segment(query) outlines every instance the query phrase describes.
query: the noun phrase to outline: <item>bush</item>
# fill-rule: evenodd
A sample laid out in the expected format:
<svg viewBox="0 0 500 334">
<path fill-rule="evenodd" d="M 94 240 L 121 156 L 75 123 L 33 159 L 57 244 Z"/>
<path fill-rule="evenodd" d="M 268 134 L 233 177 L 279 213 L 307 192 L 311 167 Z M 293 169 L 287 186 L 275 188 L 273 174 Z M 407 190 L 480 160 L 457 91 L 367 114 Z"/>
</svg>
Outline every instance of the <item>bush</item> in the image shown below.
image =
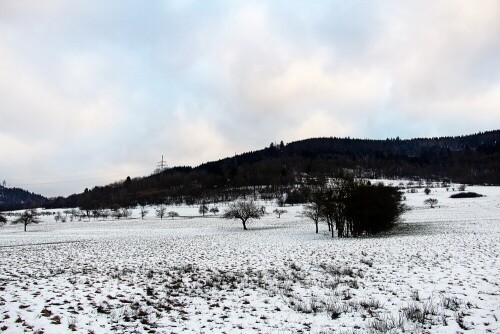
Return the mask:
<svg viewBox="0 0 500 334">
<path fill-rule="evenodd" d="M 0 226 L 4 225 L 7 221 L 7 219 L 0 211 Z"/>
<path fill-rule="evenodd" d="M 462 193 L 457 193 L 450 196 L 450 198 L 470 198 L 483 197 L 483 195 L 473 192 L 460 192 Z"/>
<path fill-rule="evenodd" d="M 170 217 L 172 218 L 170 219 L 174 219 L 175 217 L 179 217 L 179 214 L 175 211 L 170 211 L 166 214 Z"/>
<path fill-rule="evenodd" d="M 389 230 L 398 222 L 401 215 L 406 209 L 405 205 L 401 203 L 402 195 L 397 188 L 380 184 L 373 185 L 368 182 L 363 181 L 345 180 L 337 180 L 336 182 L 323 187 L 314 193 L 312 200 L 319 209 L 320 218 L 326 219 L 333 236 L 333 226 L 335 225 L 339 237 L 347 237 L 351 236 L 356 237 L 364 235 L 370 235 Z"/>
</svg>

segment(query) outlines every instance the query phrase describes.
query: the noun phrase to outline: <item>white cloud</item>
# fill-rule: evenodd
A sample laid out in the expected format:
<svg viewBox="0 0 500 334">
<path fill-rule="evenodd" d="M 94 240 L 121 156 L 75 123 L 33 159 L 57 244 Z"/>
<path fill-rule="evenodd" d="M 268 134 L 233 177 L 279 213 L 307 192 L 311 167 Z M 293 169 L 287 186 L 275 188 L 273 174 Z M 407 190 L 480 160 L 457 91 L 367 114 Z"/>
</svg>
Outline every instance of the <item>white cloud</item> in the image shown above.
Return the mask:
<svg viewBox="0 0 500 334">
<path fill-rule="evenodd" d="M 467 133 L 499 128 L 500 91 L 500 4 L 497 0 L 467 1 L 358 1 L 276 2 L 178 1 L 136 3 L 124 1 L 56 1 L 23 1 L 0 1 L 0 152 L 12 157 L 1 166 L 6 179 L 22 174 L 37 175 L 37 170 L 26 168 L 26 154 L 43 171 L 57 170 L 60 175 L 71 179 L 71 170 L 92 171 L 96 174 L 131 173 L 152 169 L 162 153 L 169 157 L 169 164 L 196 164 L 251 149 L 257 149 L 278 140 L 290 141 L 312 136 L 402 137 Z M 48 191 L 56 195 L 58 188 L 66 194 L 72 188 L 53 185 Z"/>
</svg>

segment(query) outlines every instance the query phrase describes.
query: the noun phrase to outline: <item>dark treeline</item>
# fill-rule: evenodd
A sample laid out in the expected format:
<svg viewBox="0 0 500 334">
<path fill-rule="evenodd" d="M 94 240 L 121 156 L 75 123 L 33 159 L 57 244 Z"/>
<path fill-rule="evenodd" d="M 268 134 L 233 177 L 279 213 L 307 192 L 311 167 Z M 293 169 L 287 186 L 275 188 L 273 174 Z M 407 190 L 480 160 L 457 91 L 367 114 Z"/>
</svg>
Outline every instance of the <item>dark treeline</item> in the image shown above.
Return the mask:
<svg viewBox="0 0 500 334">
<path fill-rule="evenodd" d="M 35 194 L 19 188 L 9 188 L 0 186 L 0 211 L 14 210 L 22 208 L 34 208 L 44 206 L 47 202 L 47 198 L 37 194 Z"/>
<path fill-rule="evenodd" d="M 346 174 L 356 177 L 373 178 L 416 178 L 430 180 L 440 180 L 447 179 L 453 182 L 473 184 L 500 184 L 500 130 L 466 136 L 431 138 L 404 140 L 398 138 L 383 140 L 375 140 L 340 138 L 317 138 L 288 143 L 270 144 L 267 148 L 204 164 L 194 168 L 188 167 L 177 167 L 166 170 L 161 173 L 139 178 L 130 179 L 105 186 L 86 189 L 84 193 L 52 199 L 46 202 L 45 207 L 121 207 L 139 204 L 216 202 L 231 200 L 243 196 L 259 196 L 263 198 L 278 198 L 287 192 L 289 202 L 298 202 L 304 199 L 304 184 L 320 177 L 335 177 Z"/>
</svg>

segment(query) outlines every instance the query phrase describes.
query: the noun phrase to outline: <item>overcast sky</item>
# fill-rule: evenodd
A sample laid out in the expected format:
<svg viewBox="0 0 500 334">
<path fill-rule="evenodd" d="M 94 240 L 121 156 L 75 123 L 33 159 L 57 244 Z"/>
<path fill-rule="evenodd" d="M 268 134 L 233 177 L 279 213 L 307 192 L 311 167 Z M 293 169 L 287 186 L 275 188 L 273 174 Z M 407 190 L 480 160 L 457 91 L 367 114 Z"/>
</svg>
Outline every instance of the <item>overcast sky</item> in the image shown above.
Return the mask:
<svg viewBox="0 0 500 334">
<path fill-rule="evenodd" d="M 48 196 L 67 195 L 124 178 L 151 174 L 163 153 L 169 165 L 194 165 L 267 146 L 272 142 L 288 142 L 310 137 L 333 136 L 370 138 L 439 136 L 467 134 L 500 128 L 500 0 L 336 1 L 204 1 L 1 0 L 0 7 L 0 180 Z"/>
</svg>

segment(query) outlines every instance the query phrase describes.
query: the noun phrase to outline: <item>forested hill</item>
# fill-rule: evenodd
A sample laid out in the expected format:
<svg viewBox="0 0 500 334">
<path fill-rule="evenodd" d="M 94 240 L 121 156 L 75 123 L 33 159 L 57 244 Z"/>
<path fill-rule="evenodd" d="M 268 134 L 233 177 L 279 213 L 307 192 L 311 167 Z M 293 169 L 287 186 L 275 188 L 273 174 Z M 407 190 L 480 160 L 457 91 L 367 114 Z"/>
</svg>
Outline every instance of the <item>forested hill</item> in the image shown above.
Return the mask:
<svg viewBox="0 0 500 334">
<path fill-rule="evenodd" d="M 401 174 L 388 173 L 387 176 L 403 176 L 410 177 L 415 176 L 432 177 L 433 173 L 438 177 L 449 177 L 450 167 L 465 168 L 463 163 L 473 165 L 470 167 L 480 169 L 482 165 L 494 163 L 496 159 L 483 161 L 482 158 L 497 158 L 500 151 L 500 130 L 496 130 L 467 136 L 451 137 L 421 138 L 406 140 L 402 140 L 398 138 L 382 140 L 356 139 L 346 138 L 315 138 L 298 141 L 287 144 L 271 144 L 268 148 L 201 165 L 197 168 L 209 170 L 223 166 L 249 164 L 272 158 L 294 158 L 299 157 L 309 159 L 313 162 L 317 160 L 327 159 L 334 167 L 345 168 L 351 168 L 355 167 L 366 170 L 376 166 L 381 172 L 392 169 L 390 165 L 396 169 L 401 170 Z M 470 177 L 474 174 L 489 174 L 487 170 L 472 173 L 462 172 L 460 177 Z M 401 165 L 415 165 L 417 174 L 413 174 Z M 314 163 L 307 165 L 312 169 Z M 470 180 L 470 182 L 482 182 L 478 181 Z M 496 183 L 500 182 L 496 177 Z"/>
<path fill-rule="evenodd" d="M 20 208 L 34 208 L 39 207 L 45 204 L 47 200 L 46 198 L 40 195 L 32 193 L 28 191 L 18 188 L 8 188 L 0 186 L 0 211 L 7 210 L 12 210 Z"/>
<path fill-rule="evenodd" d="M 197 167 L 175 167 L 158 174 L 122 181 L 106 186 L 87 189 L 84 193 L 67 197 L 54 199 L 46 204 L 50 207 L 84 207 L 133 205 L 139 203 L 167 203 L 184 202 L 193 203 L 209 200 L 229 200 L 245 193 L 253 194 L 257 191 L 263 196 L 271 198 L 300 185 L 306 179 L 328 176 L 336 176 L 346 173 L 357 177 L 384 178 L 419 178 L 429 180 L 449 180 L 453 182 L 481 184 L 500 184 L 500 130 L 457 137 L 425 138 L 404 140 L 398 139 L 376 140 L 341 138 L 316 138 L 287 143 L 274 143 L 263 149 L 203 164 Z"/>
</svg>

